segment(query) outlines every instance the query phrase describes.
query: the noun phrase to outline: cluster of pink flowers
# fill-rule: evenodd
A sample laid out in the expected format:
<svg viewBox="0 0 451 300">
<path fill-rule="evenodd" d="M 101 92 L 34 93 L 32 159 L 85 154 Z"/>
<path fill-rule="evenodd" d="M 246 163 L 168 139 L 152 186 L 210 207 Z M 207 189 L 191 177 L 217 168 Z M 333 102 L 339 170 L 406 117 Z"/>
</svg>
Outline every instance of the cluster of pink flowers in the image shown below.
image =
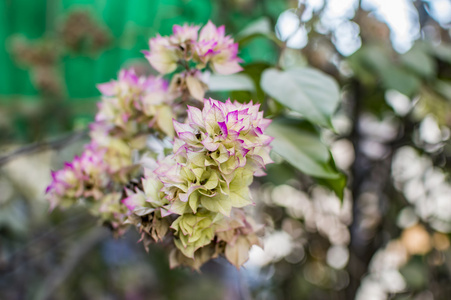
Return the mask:
<svg viewBox="0 0 451 300">
<path fill-rule="evenodd" d="M 209 22 L 199 31 L 200 27 L 187 25 L 173 27 L 173 35 L 166 37 L 158 36 L 150 40 L 150 49 L 146 56 L 152 66 L 161 74 L 172 73 L 180 65 L 183 69 L 173 75 L 170 85 L 160 77 L 146 76 L 137 76 L 133 70 L 121 70 L 118 80 L 98 85 L 102 95 L 102 101 L 90 131 L 91 143 L 80 156 L 60 170 L 52 173 L 53 181 L 46 191 L 52 207 L 69 205 L 79 202 L 87 203 L 89 210 L 111 224 L 120 232 L 126 224 L 132 224 L 139 228 L 145 246 L 152 242 L 164 241 L 172 247 L 170 258 L 171 266 L 184 265 L 197 269 L 206 261 L 219 255 L 223 255 L 238 268 L 245 262 L 250 246 L 260 243 L 257 234 L 259 227 L 242 208 L 253 204 L 249 187 L 255 176 L 264 175 L 265 165 L 272 162 L 269 156 L 271 137 L 263 133 L 270 123 L 270 119 L 265 119 L 258 104 L 202 99 L 207 87 L 202 78 L 202 70 L 208 66 L 214 71 L 221 74 L 231 74 L 241 70 L 237 53 L 238 46 L 230 36 L 226 36 L 224 26 L 217 27 Z M 148 143 L 150 135 L 162 143 L 169 138 L 173 140 L 172 155 L 155 154 Z M 203 109 L 198 101 L 184 109 L 180 109 L 182 103 L 190 98 L 203 101 Z"/>
<path fill-rule="evenodd" d="M 123 185 L 139 174 L 139 167 L 133 159 L 133 152 L 144 149 L 147 136 L 152 132 L 161 136 L 174 136 L 172 121 L 173 114 L 171 105 L 173 98 L 168 91 L 168 83 L 160 78 L 149 76 L 137 76 L 133 69 L 120 71 L 118 79 L 97 86 L 103 95 L 95 121 L 90 127 L 91 143 L 85 149 L 80 157 L 75 157 L 71 163 L 66 163 L 63 169 L 52 173 L 53 180 L 47 190 L 48 197 L 52 208 L 59 206 L 65 207 L 80 202 L 88 203 L 92 212 L 114 225 L 122 222 L 127 211 L 121 204 Z"/>
<path fill-rule="evenodd" d="M 224 253 L 230 262 L 239 267 L 244 261 L 251 246 L 259 243 L 255 233 L 257 226 L 252 226 L 240 209 L 252 204 L 249 187 L 252 182 L 254 174 L 263 174 L 262 170 L 267 164 L 272 162 L 269 156 L 271 137 L 265 135 L 264 131 L 271 121 L 263 117 L 263 112 L 259 111 L 259 105 L 234 103 L 228 100 L 224 103 L 213 99 L 205 99 L 203 110 L 189 106 L 187 120 L 183 123 L 173 121 L 178 138 L 174 141 L 173 154 L 159 162 L 155 170 L 147 171 L 153 175 L 143 178 L 143 191 L 137 189 L 123 201 L 138 217 L 131 217 L 132 223 L 141 226 L 147 224 L 144 234 L 155 227 L 143 221 L 143 217 L 152 215 L 151 219 L 159 226 L 157 232 L 170 233 L 169 228 L 173 230 L 174 253 L 171 257 L 173 265 L 185 264 L 196 268 L 198 262 L 207 258 L 206 253 L 210 253 L 210 258 Z M 158 193 L 150 192 L 148 186 L 159 186 Z M 239 255 L 235 255 L 235 245 L 240 240 Z M 161 234 L 153 234 L 154 241 L 161 239 Z M 163 222 L 165 227 L 161 228 Z"/>
<path fill-rule="evenodd" d="M 168 83 L 161 78 L 152 76 L 137 76 L 132 68 L 131 70 L 122 70 L 119 74 L 119 80 L 114 80 L 97 86 L 103 95 L 101 104 L 99 102 L 99 111 L 95 118 L 97 123 L 107 124 L 111 127 L 110 131 L 115 131 L 114 135 L 119 135 L 123 138 L 132 138 L 141 133 L 148 133 L 150 129 L 162 131 L 166 135 L 173 136 L 172 124 L 166 120 L 171 120 L 173 116 L 171 105 L 174 98 L 168 90 Z"/>
<path fill-rule="evenodd" d="M 145 54 L 151 65 L 158 71 L 163 74 L 171 73 L 177 69 L 178 63 L 186 67 L 188 63 L 192 61 L 197 69 L 203 69 L 208 65 L 217 73 L 226 75 L 235 73 L 242 70 L 239 64 L 242 60 L 237 57 L 238 45 L 230 36 L 225 36 L 225 26 L 216 27 L 210 20 L 199 32 L 199 26 L 183 25 L 185 26 L 174 25 L 173 30 L 173 35 L 166 37 L 158 36 L 150 40 L 150 51 L 146 51 Z"/>
<path fill-rule="evenodd" d="M 263 112 L 259 110 L 260 104 L 242 104 L 236 101 L 232 103 L 229 99 L 224 103 L 216 100 L 206 99 L 202 111 L 195 107 L 188 107 L 188 118 L 185 124 L 174 121 L 174 127 L 178 136 L 185 144 L 184 148 L 191 151 L 188 155 L 195 158 L 198 164 L 206 166 L 215 164 L 224 175 L 226 180 L 230 181 L 229 175 L 239 167 L 248 166 L 253 172 L 260 171 L 267 164 L 272 162 L 269 156 L 269 144 L 273 138 L 262 133 L 269 125 L 271 120 L 263 118 Z M 203 153 L 205 161 L 198 161 Z"/>
<path fill-rule="evenodd" d="M 84 198 L 89 198 L 100 199 L 103 195 L 103 191 L 108 183 L 108 179 L 107 175 L 109 166 L 103 160 L 104 151 L 98 149 L 94 143 L 87 145 L 83 154 L 79 157 L 76 156 L 71 163 L 66 163 L 63 169 L 51 173 L 53 180 L 46 191 L 49 195 L 49 200 L 52 208 L 58 205 L 65 206 L 71 205 L 79 199 Z"/>
</svg>

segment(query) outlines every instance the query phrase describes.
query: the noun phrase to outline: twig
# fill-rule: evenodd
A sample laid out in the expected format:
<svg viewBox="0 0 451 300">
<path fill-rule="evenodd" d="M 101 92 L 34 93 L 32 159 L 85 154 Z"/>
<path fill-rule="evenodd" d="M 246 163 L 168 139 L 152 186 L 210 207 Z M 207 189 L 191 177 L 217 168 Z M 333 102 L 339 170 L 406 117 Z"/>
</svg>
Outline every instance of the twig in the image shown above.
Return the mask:
<svg viewBox="0 0 451 300">
<path fill-rule="evenodd" d="M 88 130 L 84 130 L 82 131 L 76 132 L 62 138 L 56 139 L 52 141 L 47 141 L 35 143 L 18 149 L 6 155 L 0 157 L 0 166 L 7 164 L 8 162 L 21 156 L 27 155 L 49 149 L 60 149 L 64 147 L 69 144 L 73 143 L 86 137 Z"/>
</svg>

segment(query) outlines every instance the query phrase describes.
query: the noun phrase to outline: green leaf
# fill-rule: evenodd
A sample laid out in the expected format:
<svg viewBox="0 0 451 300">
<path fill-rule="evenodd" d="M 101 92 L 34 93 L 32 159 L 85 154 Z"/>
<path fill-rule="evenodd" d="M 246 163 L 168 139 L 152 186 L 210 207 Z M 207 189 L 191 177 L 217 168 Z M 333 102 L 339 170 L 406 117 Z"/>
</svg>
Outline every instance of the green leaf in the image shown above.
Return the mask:
<svg viewBox="0 0 451 300">
<path fill-rule="evenodd" d="M 333 158 L 325 145 L 321 142 L 317 132 L 315 132 L 311 125 L 291 119 L 278 119 L 273 121 L 267 130 L 268 134 L 275 138 L 272 144 L 273 150 L 281 156 L 293 166 L 302 172 L 315 178 L 318 183 L 331 189 L 342 201 L 347 180 L 345 175 L 338 171 L 335 165 Z M 270 171 L 271 164 L 267 170 Z"/>
<path fill-rule="evenodd" d="M 287 69 L 293 67 L 293 66 L 300 67 L 307 67 L 308 63 L 307 59 L 302 53 L 300 49 L 286 48 L 285 48 L 281 54 L 280 60 L 280 64 L 283 69 Z"/>
<path fill-rule="evenodd" d="M 257 37 L 265 37 L 279 45 L 282 45 L 282 43 L 276 36 L 273 31 L 273 27 L 272 27 L 270 19 L 267 17 L 262 17 L 251 23 L 236 35 L 235 39 L 240 45 L 240 46 L 244 45 L 252 40 Z"/>
<path fill-rule="evenodd" d="M 410 72 L 406 71 L 395 66 L 391 66 L 381 70 L 382 80 L 383 84 L 386 89 L 394 89 L 408 96 L 412 96 L 419 90 L 421 83 L 418 77 L 417 77 Z"/>
<path fill-rule="evenodd" d="M 385 49 L 381 49 L 367 45 L 363 45 L 360 49 L 346 59 L 354 74 L 354 77 L 358 78 L 358 80 L 367 85 L 372 85 L 376 83 L 378 78 L 378 66 L 384 66 L 390 63 L 384 50 Z M 373 60 L 368 59 L 369 57 Z"/>
<path fill-rule="evenodd" d="M 436 79 L 434 83 L 433 84 L 434 90 L 447 100 L 451 100 L 451 82 L 449 81 L 442 80 Z"/>
<path fill-rule="evenodd" d="M 259 34 L 264 35 L 271 34 L 272 32 L 272 27 L 270 19 L 267 17 L 261 17 L 248 25 L 241 31 L 236 35 L 236 40 L 238 41 L 244 38 L 254 35 Z"/>
<path fill-rule="evenodd" d="M 274 185 L 279 185 L 286 184 L 286 182 L 290 180 L 296 176 L 296 168 L 287 162 L 285 161 L 284 161 L 280 163 L 276 163 L 267 165 L 266 170 L 267 175 L 261 178 L 264 182 L 269 182 L 273 184 Z"/>
<path fill-rule="evenodd" d="M 420 45 L 416 45 L 410 50 L 401 56 L 401 60 L 406 66 L 417 74 L 423 77 L 428 78 L 434 77 L 437 67 L 435 61 L 431 57 L 431 56 L 426 53 Z"/>
<path fill-rule="evenodd" d="M 255 87 L 254 83 L 250 77 L 244 74 L 221 75 L 217 74 L 212 74 L 208 81 L 209 90 L 212 91 L 251 91 L 251 92 L 255 91 Z"/>
<path fill-rule="evenodd" d="M 414 72 L 405 70 L 395 61 L 391 57 L 391 53 L 386 49 L 377 45 L 366 45 L 348 58 L 348 62 L 359 80 L 366 84 L 373 84 L 381 82 L 385 89 L 394 89 L 408 96 L 413 96 L 418 90 L 421 84 L 419 77 Z M 422 65 L 415 64 L 411 61 L 415 59 L 416 54 L 412 52 L 412 54 L 408 54 L 403 60 L 406 67 L 412 70 L 422 68 Z M 426 68 L 433 68 L 433 66 L 424 66 L 425 70 L 416 70 L 419 74 L 421 71 L 424 76 L 432 71 Z M 422 57 L 427 60 L 427 58 Z M 427 62 L 422 62 L 427 64 Z"/>
<path fill-rule="evenodd" d="M 451 64 L 451 46 L 445 44 L 441 44 L 439 45 L 429 46 L 429 52 L 435 56 L 439 59 L 443 61 Z"/>
<path fill-rule="evenodd" d="M 301 68 L 297 67 L 285 71 L 281 71 L 273 68 L 265 70 L 262 76 L 261 85 L 265 92 L 287 107 L 301 114 L 310 121 L 316 124 L 328 127 L 332 127 L 331 122 L 331 117 L 338 105 L 340 99 L 339 94 L 339 88 L 334 79 L 318 70 L 309 68 Z"/>
<path fill-rule="evenodd" d="M 275 138 L 272 144 L 273 150 L 295 167 L 304 173 L 313 177 L 333 179 L 340 179 L 340 174 L 333 167 L 330 163 L 332 159 L 327 148 L 320 140 L 319 136 L 310 131 L 304 130 L 282 119 L 273 121 L 266 131 L 269 135 Z"/>
<path fill-rule="evenodd" d="M 425 288 L 427 284 L 426 278 L 428 278 L 428 272 L 425 265 L 422 260 L 423 258 L 420 256 L 414 256 L 408 263 L 401 267 L 399 271 L 405 279 L 409 287 L 412 287 L 418 290 Z"/>
<path fill-rule="evenodd" d="M 273 65 L 268 63 L 260 62 L 256 62 L 258 63 L 253 63 L 245 65 L 243 70 L 242 73 L 247 75 L 251 78 L 254 83 L 255 87 L 256 87 L 255 96 L 253 96 L 253 99 L 260 102 L 264 101 L 265 97 L 265 94 L 260 85 L 261 77 L 264 70 L 269 68 Z M 242 102 L 248 102 L 248 98 Z M 234 100 L 238 97 L 233 97 Z"/>
<path fill-rule="evenodd" d="M 345 174 L 340 173 L 336 167 L 335 163 L 331 154 L 330 166 L 331 164 L 332 169 L 336 171 L 339 175 L 338 178 L 334 179 L 324 178 L 318 178 L 316 179 L 318 183 L 327 187 L 333 191 L 334 191 L 338 198 L 342 201 L 343 201 L 344 194 L 344 190 L 346 186 L 347 182 L 347 178 Z"/>
</svg>

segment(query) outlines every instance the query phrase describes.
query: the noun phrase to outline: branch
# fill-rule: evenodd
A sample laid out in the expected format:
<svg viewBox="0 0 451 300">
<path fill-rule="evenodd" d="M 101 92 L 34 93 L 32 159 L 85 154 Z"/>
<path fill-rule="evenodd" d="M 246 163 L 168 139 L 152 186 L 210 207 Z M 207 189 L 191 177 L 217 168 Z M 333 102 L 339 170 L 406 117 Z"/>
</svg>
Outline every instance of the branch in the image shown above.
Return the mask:
<svg viewBox="0 0 451 300">
<path fill-rule="evenodd" d="M 32 154 L 38 152 L 49 149 L 60 149 L 70 144 L 82 139 L 86 137 L 88 130 L 85 130 L 76 132 L 58 139 L 51 141 L 47 141 L 35 143 L 26 146 L 13 151 L 6 155 L 0 157 L 0 166 L 4 165 L 13 160 L 21 156 L 26 155 Z"/>
</svg>

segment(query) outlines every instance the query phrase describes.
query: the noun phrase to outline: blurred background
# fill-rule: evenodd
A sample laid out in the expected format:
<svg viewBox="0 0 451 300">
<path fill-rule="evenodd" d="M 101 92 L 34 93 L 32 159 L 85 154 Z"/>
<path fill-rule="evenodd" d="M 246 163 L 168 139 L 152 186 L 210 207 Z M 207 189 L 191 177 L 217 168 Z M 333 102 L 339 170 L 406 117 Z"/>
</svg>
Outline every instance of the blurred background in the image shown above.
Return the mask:
<svg viewBox="0 0 451 300">
<path fill-rule="evenodd" d="M 108 0 L 2 0 L 0 4 L 0 129 L 0 299 L 7 299 L 385 299 L 450 299 L 451 295 L 451 186 L 449 178 L 451 148 L 449 143 L 451 120 L 451 0 L 244 0 L 222 1 L 202 0 Z M 342 103 L 333 121 L 336 132 L 322 132 L 323 141 L 330 146 L 337 168 L 346 174 L 348 183 L 341 201 L 333 192 L 280 159 L 268 168 L 268 175 L 254 183 L 255 215 L 266 225 L 265 248 L 252 248 L 249 262 L 239 272 L 220 258 L 205 265 L 200 274 L 184 269 L 170 270 L 166 251 L 155 246 L 145 253 L 134 228 L 117 240 L 80 206 L 49 213 L 43 192 L 50 181 L 50 173 L 81 152 L 87 140 L 86 128 L 93 119 L 100 95 L 95 86 L 116 77 L 120 68 L 133 66 L 140 75 L 153 72 L 140 51 L 148 49 L 148 39 L 158 34 L 169 35 L 173 24 L 204 24 L 209 20 L 221 26 L 238 41 L 245 74 L 256 84 L 256 90 L 213 93 L 214 97 L 261 101 L 269 114 L 280 109 L 259 87 L 261 72 L 272 66 L 312 66 L 336 78 L 342 92 Z"/>
</svg>

